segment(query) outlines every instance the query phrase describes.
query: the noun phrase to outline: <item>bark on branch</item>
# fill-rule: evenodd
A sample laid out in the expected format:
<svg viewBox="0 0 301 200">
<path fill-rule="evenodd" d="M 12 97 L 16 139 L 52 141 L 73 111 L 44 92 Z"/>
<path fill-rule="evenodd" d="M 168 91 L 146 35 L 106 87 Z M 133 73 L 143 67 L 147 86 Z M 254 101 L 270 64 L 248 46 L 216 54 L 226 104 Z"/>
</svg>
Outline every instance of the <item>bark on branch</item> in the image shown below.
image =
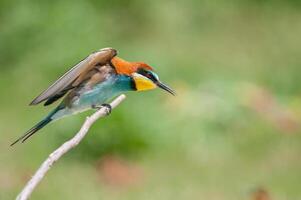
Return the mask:
<svg viewBox="0 0 301 200">
<path fill-rule="evenodd" d="M 42 164 L 19 194 L 16 199 L 19 200 L 27 200 L 30 196 L 31 194 L 50 169 L 53 164 L 57 161 L 66 153 L 70 150 L 78 145 L 88 132 L 88 131 L 93 124 L 100 118 L 106 116 L 108 112 L 108 108 L 104 107 L 103 107 L 96 112 L 92 115 L 88 117 L 87 118 L 81 128 L 74 137 L 69 140 L 63 144 L 48 156 L 48 157 Z M 122 94 L 111 102 L 110 104 L 112 108 L 113 109 L 121 103 L 126 97 Z"/>
</svg>

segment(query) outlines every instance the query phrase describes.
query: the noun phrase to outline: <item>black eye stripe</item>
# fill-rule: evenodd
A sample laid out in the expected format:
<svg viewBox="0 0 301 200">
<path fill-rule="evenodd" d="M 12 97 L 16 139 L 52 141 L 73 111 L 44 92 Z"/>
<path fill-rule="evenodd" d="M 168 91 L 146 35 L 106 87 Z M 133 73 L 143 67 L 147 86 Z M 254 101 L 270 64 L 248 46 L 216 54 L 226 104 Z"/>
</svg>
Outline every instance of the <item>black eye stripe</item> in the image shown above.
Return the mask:
<svg viewBox="0 0 301 200">
<path fill-rule="evenodd" d="M 145 70 L 141 68 L 137 71 L 137 72 L 142 75 L 150 79 L 155 82 L 157 81 L 156 77 L 150 72 Z"/>
</svg>

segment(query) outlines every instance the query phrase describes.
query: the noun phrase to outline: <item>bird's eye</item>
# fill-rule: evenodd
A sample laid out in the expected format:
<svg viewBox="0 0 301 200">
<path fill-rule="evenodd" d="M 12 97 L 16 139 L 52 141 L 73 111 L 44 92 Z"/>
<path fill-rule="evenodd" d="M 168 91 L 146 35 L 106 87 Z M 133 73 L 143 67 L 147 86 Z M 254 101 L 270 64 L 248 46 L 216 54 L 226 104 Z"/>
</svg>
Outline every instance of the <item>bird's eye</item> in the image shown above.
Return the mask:
<svg viewBox="0 0 301 200">
<path fill-rule="evenodd" d="M 151 73 L 150 72 L 146 72 L 146 77 L 151 78 L 153 77 Z"/>
<path fill-rule="evenodd" d="M 155 77 L 152 73 L 148 72 L 146 73 L 146 77 L 152 80 L 153 81 L 157 81 Z"/>
</svg>

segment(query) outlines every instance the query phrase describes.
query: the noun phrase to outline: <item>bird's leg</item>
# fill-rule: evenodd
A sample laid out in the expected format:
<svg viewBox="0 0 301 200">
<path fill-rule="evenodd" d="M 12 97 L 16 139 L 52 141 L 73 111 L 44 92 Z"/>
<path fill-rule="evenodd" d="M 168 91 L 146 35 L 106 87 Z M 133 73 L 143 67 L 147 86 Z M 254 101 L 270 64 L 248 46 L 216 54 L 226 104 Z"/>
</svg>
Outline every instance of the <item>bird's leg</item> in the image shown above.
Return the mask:
<svg viewBox="0 0 301 200">
<path fill-rule="evenodd" d="M 109 104 L 103 103 L 105 104 L 100 105 L 102 106 L 94 105 L 93 103 L 92 108 L 93 109 L 101 109 L 103 107 L 107 108 L 106 109 L 106 115 L 109 115 L 111 113 L 112 109 L 111 105 Z"/>
</svg>

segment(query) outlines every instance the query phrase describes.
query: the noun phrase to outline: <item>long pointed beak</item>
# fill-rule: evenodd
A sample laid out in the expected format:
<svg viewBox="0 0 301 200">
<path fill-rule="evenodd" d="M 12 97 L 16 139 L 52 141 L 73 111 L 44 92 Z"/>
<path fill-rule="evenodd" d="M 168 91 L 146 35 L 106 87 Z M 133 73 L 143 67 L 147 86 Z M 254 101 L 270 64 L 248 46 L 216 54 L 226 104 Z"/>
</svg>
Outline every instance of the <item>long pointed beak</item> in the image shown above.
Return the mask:
<svg viewBox="0 0 301 200">
<path fill-rule="evenodd" d="M 175 96 L 176 94 L 176 92 L 168 86 L 164 84 L 161 82 L 157 82 L 156 85 L 160 88 L 166 91 Z"/>
</svg>

